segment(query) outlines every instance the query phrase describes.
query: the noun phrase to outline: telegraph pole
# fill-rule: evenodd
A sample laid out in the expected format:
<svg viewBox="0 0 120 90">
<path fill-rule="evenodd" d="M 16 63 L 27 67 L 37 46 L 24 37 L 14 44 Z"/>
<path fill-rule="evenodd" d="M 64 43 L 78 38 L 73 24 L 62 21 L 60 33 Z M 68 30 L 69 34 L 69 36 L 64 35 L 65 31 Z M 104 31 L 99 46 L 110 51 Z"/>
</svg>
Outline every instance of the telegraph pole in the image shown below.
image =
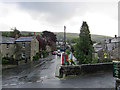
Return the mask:
<svg viewBox="0 0 120 90">
<path fill-rule="evenodd" d="M 66 26 L 64 26 L 64 52 L 65 52 L 66 40 Z"/>
</svg>

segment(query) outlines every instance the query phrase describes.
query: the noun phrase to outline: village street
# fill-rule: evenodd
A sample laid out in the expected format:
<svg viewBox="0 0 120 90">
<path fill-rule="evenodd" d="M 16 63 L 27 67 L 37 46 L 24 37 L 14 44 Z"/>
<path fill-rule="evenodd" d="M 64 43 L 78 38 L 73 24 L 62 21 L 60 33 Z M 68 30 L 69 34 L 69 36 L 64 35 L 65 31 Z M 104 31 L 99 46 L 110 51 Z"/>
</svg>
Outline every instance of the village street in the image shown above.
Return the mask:
<svg viewBox="0 0 120 90">
<path fill-rule="evenodd" d="M 82 76 L 72 77 L 63 79 L 60 79 L 54 76 L 59 72 L 56 71 L 56 67 L 60 64 L 60 57 L 54 56 L 54 59 L 47 61 L 41 65 L 40 64 L 33 66 L 35 67 L 27 68 L 23 68 L 21 73 L 20 69 L 21 70 L 19 67 L 11 69 L 5 70 L 2 73 L 2 87 L 5 88 L 114 88 L 115 86 L 115 79 L 113 77 L 112 72 L 102 72 L 94 74 L 91 74 Z"/>
</svg>

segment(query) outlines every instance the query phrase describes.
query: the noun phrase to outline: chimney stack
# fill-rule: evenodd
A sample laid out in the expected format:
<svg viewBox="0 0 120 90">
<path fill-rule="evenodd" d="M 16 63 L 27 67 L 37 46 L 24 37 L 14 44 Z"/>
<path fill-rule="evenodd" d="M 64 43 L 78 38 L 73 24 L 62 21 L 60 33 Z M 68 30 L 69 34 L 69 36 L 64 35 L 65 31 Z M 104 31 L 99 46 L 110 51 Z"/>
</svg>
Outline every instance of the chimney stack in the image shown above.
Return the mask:
<svg viewBox="0 0 120 90">
<path fill-rule="evenodd" d="M 34 35 L 35 37 L 35 33 L 34 31 Z"/>
</svg>

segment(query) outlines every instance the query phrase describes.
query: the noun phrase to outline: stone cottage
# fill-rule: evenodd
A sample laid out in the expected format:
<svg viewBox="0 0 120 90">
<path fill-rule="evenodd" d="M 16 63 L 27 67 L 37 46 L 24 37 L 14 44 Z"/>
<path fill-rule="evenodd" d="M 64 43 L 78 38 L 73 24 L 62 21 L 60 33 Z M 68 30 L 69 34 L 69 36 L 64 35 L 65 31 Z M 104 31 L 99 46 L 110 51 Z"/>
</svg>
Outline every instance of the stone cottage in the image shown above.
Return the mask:
<svg viewBox="0 0 120 90">
<path fill-rule="evenodd" d="M 116 34 L 114 38 L 110 39 L 107 41 L 105 41 L 104 48 L 106 50 L 107 54 L 107 58 L 114 59 L 120 58 L 119 54 L 120 56 L 120 37 L 117 37 Z"/>
<path fill-rule="evenodd" d="M 15 40 L 16 49 L 15 52 L 15 57 L 16 59 L 27 60 L 33 61 L 33 57 L 38 51 L 39 53 L 39 43 L 37 39 L 35 38 L 37 37 L 21 37 Z"/>
<path fill-rule="evenodd" d="M 104 58 L 111 59 L 116 59 L 120 58 L 120 37 L 118 37 L 115 35 L 116 36 L 108 40 L 103 41 L 105 42 L 100 43 L 96 43 L 93 45 L 95 52 L 96 57 L 97 57 L 101 60 L 106 59 Z"/>
<path fill-rule="evenodd" d="M 0 40 L 0 47 L 2 48 L 0 48 L 2 55 L 2 57 L 11 57 L 13 55 L 14 57 L 15 51 L 14 53 L 15 49 L 15 39 L 14 38 L 6 37 L 2 37 Z"/>
<path fill-rule="evenodd" d="M 103 47 L 103 43 L 99 42 L 100 43 L 96 43 L 93 45 L 94 49 L 95 53 L 94 51 L 95 57 L 96 57 L 101 61 L 104 57 Z"/>
<path fill-rule="evenodd" d="M 35 38 L 37 37 L 20 37 L 16 39 L 14 38 L 6 37 L 2 37 L 2 39 L 0 39 L 0 48 L 2 56 L 3 57 L 11 57 L 11 56 L 16 60 L 25 62 L 29 61 L 33 61 L 33 57 L 38 51 L 39 53 L 39 43 L 37 39 Z"/>
</svg>

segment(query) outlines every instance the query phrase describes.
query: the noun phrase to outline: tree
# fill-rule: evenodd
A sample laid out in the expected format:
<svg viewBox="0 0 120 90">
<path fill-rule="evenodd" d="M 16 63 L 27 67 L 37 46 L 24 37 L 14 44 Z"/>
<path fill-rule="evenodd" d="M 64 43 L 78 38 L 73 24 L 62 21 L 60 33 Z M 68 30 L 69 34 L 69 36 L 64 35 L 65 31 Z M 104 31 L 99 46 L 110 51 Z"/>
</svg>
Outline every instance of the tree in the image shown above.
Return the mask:
<svg viewBox="0 0 120 90">
<path fill-rule="evenodd" d="M 2 36 L 7 37 L 11 36 L 10 35 L 10 32 L 2 32 Z"/>
<path fill-rule="evenodd" d="M 14 38 L 17 36 L 15 35 L 20 35 L 20 31 L 16 29 L 16 27 L 12 29 L 10 29 L 14 31 L 10 32 L 10 36 Z"/>
<path fill-rule="evenodd" d="M 50 39 L 54 42 L 58 41 L 57 40 L 56 36 L 53 32 L 47 31 L 43 31 L 42 33 L 42 37 L 48 39 Z"/>
<path fill-rule="evenodd" d="M 39 36 L 41 35 L 37 35 L 36 37 L 39 42 L 39 49 L 41 50 L 45 50 L 46 48 L 47 43 L 46 40 L 45 40 L 41 37 Z"/>
<path fill-rule="evenodd" d="M 93 43 L 92 42 L 90 33 L 89 28 L 86 22 L 82 22 L 84 23 L 82 24 L 79 36 L 79 40 L 78 40 L 76 45 L 75 46 L 75 53 L 74 51 L 75 55 L 75 56 L 79 62 L 79 64 L 86 63 L 91 63 L 92 61 L 93 46 Z"/>
<path fill-rule="evenodd" d="M 48 31 L 44 31 L 42 32 L 42 36 L 45 40 L 46 38 L 47 44 L 47 46 L 48 44 L 51 48 L 53 52 L 56 48 L 56 43 L 57 39 L 55 34 L 52 32 Z"/>
</svg>

